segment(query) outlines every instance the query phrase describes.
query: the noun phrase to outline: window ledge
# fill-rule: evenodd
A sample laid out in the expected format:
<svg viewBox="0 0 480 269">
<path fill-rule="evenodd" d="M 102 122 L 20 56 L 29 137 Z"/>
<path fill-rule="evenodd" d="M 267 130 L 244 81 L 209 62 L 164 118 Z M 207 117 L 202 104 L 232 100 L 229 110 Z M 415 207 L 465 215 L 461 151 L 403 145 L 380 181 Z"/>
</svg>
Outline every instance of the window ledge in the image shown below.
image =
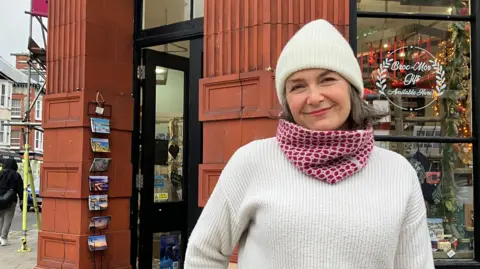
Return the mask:
<svg viewBox="0 0 480 269">
<path fill-rule="evenodd" d="M 446 269 L 450 268 L 461 269 L 480 269 L 480 262 L 469 260 L 465 261 L 459 260 L 436 260 L 435 263 L 435 268 L 438 269 Z"/>
</svg>

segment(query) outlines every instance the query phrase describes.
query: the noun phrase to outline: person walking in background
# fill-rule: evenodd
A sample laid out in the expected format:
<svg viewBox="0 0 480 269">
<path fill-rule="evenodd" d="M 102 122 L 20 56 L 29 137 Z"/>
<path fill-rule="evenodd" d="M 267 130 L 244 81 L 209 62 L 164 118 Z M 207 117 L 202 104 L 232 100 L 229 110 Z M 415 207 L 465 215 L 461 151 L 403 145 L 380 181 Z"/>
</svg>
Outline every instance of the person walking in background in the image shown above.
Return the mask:
<svg viewBox="0 0 480 269">
<path fill-rule="evenodd" d="M 8 242 L 8 236 L 9 232 L 15 212 L 15 208 L 17 203 L 17 195 L 20 202 L 23 200 L 23 181 L 21 176 L 18 172 L 18 166 L 15 160 L 11 159 L 4 160 L 3 169 L 0 172 L 0 195 L 6 192 L 11 189 L 15 191 L 16 194 L 14 199 L 9 207 L 0 211 L 0 246 L 6 246 Z"/>
<path fill-rule="evenodd" d="M 404 157 L 394 152 L 375 146 L 372 125 L 384 117 L 363 100 L 364 87 L 360 67 L 348 41 L 326 20 L 316 20 L 305 25 L 288 42 L 280 54 L 275 72 L 277 95 L 284 112 L 278 126 L 276 137 L 251 142 L 236 151 L 226 165 L 189 239 L 185 260 L 185 269 L 226 269 L 235 246 L 239 243 L 238 269 L 288 269 L 292 268 L 313 269 L 361 268 L 376 269 L 435 269 L 422 192 L 415 170 Z"/>
</svg>

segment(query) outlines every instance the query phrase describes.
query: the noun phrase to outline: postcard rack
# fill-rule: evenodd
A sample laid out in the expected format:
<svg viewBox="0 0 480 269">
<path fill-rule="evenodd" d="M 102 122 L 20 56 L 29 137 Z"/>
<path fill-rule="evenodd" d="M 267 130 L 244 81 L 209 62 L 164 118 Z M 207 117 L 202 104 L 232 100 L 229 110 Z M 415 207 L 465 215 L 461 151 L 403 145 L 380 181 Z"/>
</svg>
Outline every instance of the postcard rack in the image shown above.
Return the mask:
<svg viewBox="0 0 480 269">
<path fill-rule="evenodd" d="M 90 194 L 88 200 L 88 206 L 93 215 L 90 220 L 89 228 L 92 233 L 88 238 L 88 246 L 92 254 L 93 269 L 97 269 L 97 259 L 100 258 L 100 269 L 103 267 L 103 260 L 104 252 L 108 247 L 106 236 L 103 231 L 108 228 L 111 220 L 111 216 L 104 216 L 104 212 L 108 209 L 108 191 L 111 180 L 107 174 L 111 163 L 110 152 L 110 143 L 109 139 L 110 129 L 111 106 L 97 100 L 93 102 L 88 102 L 88 115 L 91 116 L 90 120 L 92 135 L 90 139 L 93 157 L 88 180 Z"/>
<path fill-rule="evenodd" d="M 88 116 L 90 116 L 100 118 L 110 118 L 112 114 L 112 107 L 111 105 L 104 102 L 95 101 L 92 101 L 88 102 L 87 112 Z M 103 113 L 98 113 L 98 112 L 102 112 Z"/>
</svg>

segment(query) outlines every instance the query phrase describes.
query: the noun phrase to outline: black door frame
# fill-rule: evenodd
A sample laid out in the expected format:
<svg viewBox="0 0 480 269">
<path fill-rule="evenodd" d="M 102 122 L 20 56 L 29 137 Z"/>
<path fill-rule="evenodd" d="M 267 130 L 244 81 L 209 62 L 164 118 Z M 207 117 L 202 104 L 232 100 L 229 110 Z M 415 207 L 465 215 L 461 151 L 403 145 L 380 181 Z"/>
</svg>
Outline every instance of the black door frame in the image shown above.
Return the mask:
<svg viewBox="0 0 480 269">
<path fill-rule="evenodd" d="M 184 165 L 182 171 L 183 178 L 182 183 L 182 201 L 154 203 L 154 191 L 155 143 L 156 111 L 157 90 L 155 90 L 156 86 L 156 75 L 155 71 L 157 66 L 177 70 L 184 72 L 184 87 L 178 90 L 184 92 L 183 116 L 188 114 L 189 70 L 190 59 L 171 54 L 148 49 L 144 49 L 142 53 L 145 69 L 145 79 L 143 85 L 143 96 L 142 119 L 141 162 L 140 166 L 143 176 L 143 185 L 141 190 L 140 207 L 140 229 L 139 268 L 148 268 L 152 266 L 153 233 L 177 231 L 181 232 L 181 243 L 182 249 L 181 256 L 184 257 L 184 252 L 186 243 L 187 227 L 187 206 L 188 196 L 186 196 L 186 182 L 189 178 L 188 171 L 188 167 Z M 187 123 L 184 127 L 184 133 L 188 136 L 188 121 L 183 122 Z M 188 148 L 188 143 L 183 143 L 184 148 Z M 184 151 L 181 156 L 187 156 Z M 187 141 L 189 137 L 184 136 Z"/>
<path fill-rule="evenodd" d="M 185 116 L 187 123 L 188 121 L 187 145 L 188 145 L 185 149 L 185 156 L 188 156 L 188 173 L 189 179 L 187 182 L 187 194 L 188 200 L 187 204 L 188 210 L 187 222 L 188 236 L 190 235 L 203 209 L 198 206 L 198 190 L 199 166 L 202 162 L 203 142 L 203 129 L 202 124 L 199 120 L 199 81 L 203 76 L 203 63 L 204 39 L 201 37 L 190 41 L 191 52 L 190 57 L 190 90 L 188 96 L 188 112 Z"/>
<path fill-rule="evenodd" d="M 142 29 L 142 20 L 143 0 L 134 0 L 134 24 L 133 77 L 132 94 L 134 101 L 133 129 L 131 146 L 132 180 L 132 194 L 130 206 L 130 220 L 131 240 L 130 259 L 132 268 L 137 268 L 138 242 L 139 191 L 141 187 L 142 178 L 139 174 L 140 160 L 139 146 L 141 142 L 140 121 L 140 93 L 143 87 L 144 80 L 138 77 L 138 67 L 142 66 L 142 49 L 150 46 L 166 44 L 177 41 L 190 40 L 189 92 L 184 98 L 188 98 L 188 110 L 184 117 L 184 121 L 188 126 L 188 132 L 184 133 L 185 146 L 184 153 L 188 177 L 184 194 L 187 200 L 187 222 L 188 234 L 183 237 L 188 238 L 201 212 L 201 208 L 198 207 L 198 166 L 202 161 L 202 124 L 199 120 L 199 89 L 198 80 L 203 77 L 203 54 L 204 18 L 198 18 L 187 21 L 145 30 Z"/>
</svg>

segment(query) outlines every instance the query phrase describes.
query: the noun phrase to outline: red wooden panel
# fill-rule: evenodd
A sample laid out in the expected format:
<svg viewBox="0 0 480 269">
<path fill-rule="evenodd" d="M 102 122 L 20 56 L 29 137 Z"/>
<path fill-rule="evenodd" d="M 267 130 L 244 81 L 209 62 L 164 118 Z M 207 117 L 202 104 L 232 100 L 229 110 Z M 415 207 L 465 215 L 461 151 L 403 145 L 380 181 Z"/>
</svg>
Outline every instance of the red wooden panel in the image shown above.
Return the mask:
<svg viewBox="0 0 480 269">
<path fill-rule="evenodd" d="M 223 170 L 224 166 L 223 164 L 200 164 L 199 167 L 199 178 L 198 201 L 198 206 L 201 207 L 205 206 L 218 180 L 222 170 Z"/>
<path fill-rule="evenodd" d="M 236 245 L 234 250 L 233 251 L 232 256 L 230 258 L 230 262 L 235 263 L 237 263 L 238 259 L 238 245 Z"/>
<path fill-rule="evenodd" d="M 241 122 L 237 120 L 224 120 L 226 121 L 205 122 L 203 125 L 203 162 L 210 164 L 222 164 L 226 163 L 237 149 L 242 145 L 241 128 Z"/>
<path fill-rule="evenodd" d="M 81 269 L 108 268 L 131 269 L 130 260 L 130 244 L 124 244 L 130 241 L 130 230 L 116 232 L 105 232 L 108 245 L 108 249 L 104 251 L 104 256 L 117 258 L 113 259 L 97 258 L 94 264 L 91 258 L 87 259 L 80 259 L 80 257 L 91 257 L 91 253 L 87 247 L 89 234 L 63 234 L 51 232 L 39 231 L 38 240 L 37 269 L 56 268 Z"/>
<path fill-rule="evenodd" d="M 272 116 L 270 110 L 277 108 L 276 99 L 277 99 L 274 88 L 274 82 L 273 73 L 268 71 L 256 71 L 258 72 L 243 73 L 239 76 L 235 75 L 219 76 L 200 80 L 199 113 L 199 117 L 200 121 L 206 121 L 232 119 L 263 117 L 268 117 Z"/>
</svg>

